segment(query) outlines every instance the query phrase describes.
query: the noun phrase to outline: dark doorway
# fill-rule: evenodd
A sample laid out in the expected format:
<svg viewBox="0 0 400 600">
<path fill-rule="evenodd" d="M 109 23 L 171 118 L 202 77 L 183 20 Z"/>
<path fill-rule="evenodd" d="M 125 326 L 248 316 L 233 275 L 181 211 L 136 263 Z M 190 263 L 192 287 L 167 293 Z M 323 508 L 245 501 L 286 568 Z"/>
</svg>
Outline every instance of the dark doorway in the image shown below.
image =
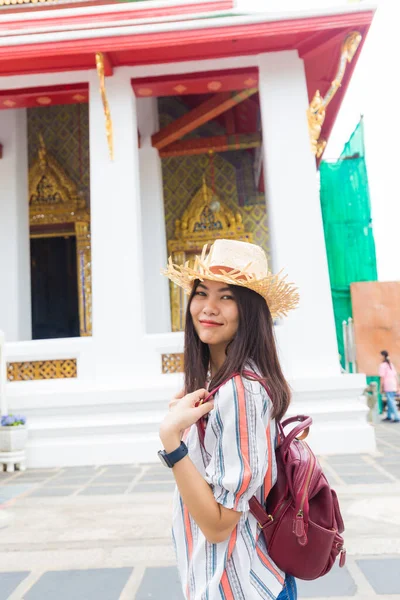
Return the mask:
<svg viewBox="0 0 400 600">
<path fill-rule="evenodd" d="M 76 240 L 74 236 L 68 237 L 37 238 L 31 239 L 31 281 L 32 303 L 32 339 L 38 339 L 76 337 L 80 336 L 77 279 Z"/>
</svg>

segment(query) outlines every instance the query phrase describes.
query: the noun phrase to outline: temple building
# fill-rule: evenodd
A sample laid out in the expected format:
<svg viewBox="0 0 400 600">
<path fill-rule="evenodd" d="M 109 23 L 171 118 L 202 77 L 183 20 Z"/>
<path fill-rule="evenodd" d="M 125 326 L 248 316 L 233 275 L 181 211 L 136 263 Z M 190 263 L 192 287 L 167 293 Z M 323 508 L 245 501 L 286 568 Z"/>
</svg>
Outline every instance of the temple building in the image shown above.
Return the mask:
<svg viewBox="0 0 400 600">
<path fill-rule="evenodd" d="M 29 423 L 28 465 L 34 467 L 157 461 L 158 425 L 170 399 L 182 384 L 183 323 L 186 299 L 180 290 L 159 274 L 171 254 L 176 262 L 190 260 L 217 237 L 251 241 L 266 249 L 272 271 L 284 271 L 300 290 L 300 308 L 274 325 L 283 367 L 294 393 L 291 413 L 311 414 L 315 422 L 309 441 L 318 453 L 374 452 L 375 440 L 360 395 L 365 385 L 364 375 L 340 373 L 318 188 L 317 168 L 374 15 L 374 7 L 364 2 L 300 12 L 258 7 L 243 0 L 144 0 L 136 2 L 0 0 L 0 328 L 6 334 L 7 400 L 10 412 L 24 413 Z"/>
</svg>

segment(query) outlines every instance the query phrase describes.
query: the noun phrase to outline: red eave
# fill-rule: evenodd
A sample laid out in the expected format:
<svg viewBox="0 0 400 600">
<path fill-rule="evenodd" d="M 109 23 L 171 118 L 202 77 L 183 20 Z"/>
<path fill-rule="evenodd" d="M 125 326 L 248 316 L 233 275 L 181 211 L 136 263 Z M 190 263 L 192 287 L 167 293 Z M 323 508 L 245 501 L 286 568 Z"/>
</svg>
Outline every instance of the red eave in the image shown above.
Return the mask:
<svg viewBox="0 0 400 600">
<path fill-rule="evenodd" d="M 22 74 L 52 70 L 70 70 L 78 68 L 93 68 L 94 53 L 101 51 L 109 53 L 114 66 L 131 65 L 142 65 L 242 55 L 279 50 L 298 49 L 318 32 L 332 33 L 335 29 L 344 30 L 370 26 L 373 14 L 369 11 L 338 15 L 265 22 L 251 24 L 213 27 L 213 19 L 209 20 L 210 27 L 198 29 L 183 29 L 179 31 L 107 36 L 100 35 L 96 38 L 6 46 L 0 47 L 0 74 Z M 27 64 L 25 60 L 34 58 L 36 62 Z M 49 59 L 56 68 L 50 68 Z"/>
<path fill-rule="evenodd" d="M 21 89 L 9 90 L 0 90 L 0 109 L 27 108 L 53 105 L 70 104 L 83 104 L 88 102 L 89 98 L 89 87 L 87 82 L 82 83 Z"/>
<path fill-rule="evenodd" d="M 143 33 L 115 36 L 102 36 L 100 27 L 96 38 L 27 44 L 0 47 L 0 75 L 9 75 L 95 69 L 95 53 L 100 51 L 107 54 L 110 74 L 113 67 L 129 65 L 143 65 L 212 59 L 287 50 L 297 50 L 304 61 L 307 80 L 309 100 L 318 89 L 323 97 L 337 73 L 342 43 L 348 33 L 355 30 L 361 33 L 364 41 L 373 17 L 371 10 L 333 15 L 262 22 L 242 25 L 216 26 L 213 18 L 208 20 L 209 26 L 204 28 L 188 29 L 184 22 L 180 31 Z M 359 48 L 352 62 L 347 68 L 341 87 L 328 107 L 322 133 L 326 139 L 329 135 L 360 52 Z M 173 82 L 179 86 L 179 76 Z"/>
<path fill-rule="evenodd" d="M 121 7 L 120 3 L 108 4 L 109 8 L 108 12 L 95 13 L 89 14 L 59 15 L 45 19 L 40 17 L 40 12 L 51 10 L 60 12 L 60 5 L 44 5 L 35 7 L 35 12 L 38 18 L 27 21 L 17 20 L 22 9 L 14 9 L 15 20 L 11 20 L 0 24 L 0 33 L 7 31 L 18 31 L 22 32 L 25 27 L 34 28 L 44 25 L 56 27 L 57 26 L 65 26 L 81 24 L 87 24 L 94 28 L 102 25 L 111 21 L 116 24 L 127 19 L 133 20 L 146 19 L 158 19 L 164 17 L 185 17 L 199 13 L 214 13 L 229 10 L 233 8 L 234 0 L 217 0 L 205 3 L 200 0 L 198 2 L 190 4 L 183 2 L 182 4 L 174 6 L 153 8 L 140 8 L 133 10 L 116 11 L 114 7 Z M 81 8 L 89 8 L 95 5 L 106 4 L 106 2 L 98 2 L 100 3 L 80 4 Z M 64 4 L 64 8 L 76 8 L 76 4 L 69 6 Z M 8 9 L 6 14 L 10 15 L 10 9 Z"/>
</svg>

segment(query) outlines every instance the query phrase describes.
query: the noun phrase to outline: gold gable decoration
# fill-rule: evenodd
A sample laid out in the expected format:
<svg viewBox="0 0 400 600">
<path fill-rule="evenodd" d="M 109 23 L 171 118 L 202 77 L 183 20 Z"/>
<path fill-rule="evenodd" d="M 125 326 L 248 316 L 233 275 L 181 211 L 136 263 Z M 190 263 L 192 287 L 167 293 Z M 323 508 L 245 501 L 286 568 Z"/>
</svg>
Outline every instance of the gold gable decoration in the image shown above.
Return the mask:
<svg viewBox="0 0 400 600">
<path fill-rule="evenodd" d="M 29 194 L 30 216 L 30 225 L 48 225 L 72 223 L 79 221 L 90 221 L 89 215 L 84 198 L 80 196 L 75 185 L 66 174 L 55 158 L 48 154 L 42 135 L 40 133 L 38 157 L 29 171 Z"/>
<path fill-rule="evenodd" d="M 79 315 L 81 336 L 91 336 L 92 330 L 91 252 L 90 221 L 90 214 L 84 198 L 79 194 L 75 184 L 70 179 L 54 157 L 48 154 L 42 135 L 40 133 L 38 156 L 35 162 L 29 170 L 29 204 L 31 237 L 48 237 L 63 236 L 67 234 L 76 236 L 77 267 Z"/>
<path fill-rule="evenodd" d="M 195 195 L 180 219 L 176 219 L 175 230 L 175 239 L 168 241 L 168 253 L 172 258 L 174 264 L 182 264 L 188 260 L 194 259 L 195 255 L 201 253 L 204 244 L 212 244 L 217 238 L 232 239 L 240 241 L 253 242 L 253 237 L 250 232 L 246 232 L 243 223 L 242 216 L 239 211 L 235 213 L 226 206 L 207 184 L 205 178 L 203 178 L 202 186 Z M 170 286 L 171 308 L 172 331 L 182 331 L 184 327 L 184 322 L 187 302 L 187 298 L 182 288 L 171 282 Z"/>
</svg>

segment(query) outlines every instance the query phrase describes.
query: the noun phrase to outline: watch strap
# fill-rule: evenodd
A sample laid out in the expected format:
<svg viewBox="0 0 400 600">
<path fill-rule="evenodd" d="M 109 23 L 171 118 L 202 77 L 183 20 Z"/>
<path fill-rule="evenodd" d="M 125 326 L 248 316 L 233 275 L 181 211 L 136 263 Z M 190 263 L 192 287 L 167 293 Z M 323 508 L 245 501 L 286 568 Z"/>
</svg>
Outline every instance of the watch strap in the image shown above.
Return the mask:
<svg viewBox="0 0 400 600">
<path fill-rule="evenodd" d="M 185 443 L 182 440 L 180 446 L 175 450 L 169 453 L 166 453 L 165 450 L 161 452 L 167 464 L 171 468 L 188 454 L 188 449 Z"/>
</svg>

